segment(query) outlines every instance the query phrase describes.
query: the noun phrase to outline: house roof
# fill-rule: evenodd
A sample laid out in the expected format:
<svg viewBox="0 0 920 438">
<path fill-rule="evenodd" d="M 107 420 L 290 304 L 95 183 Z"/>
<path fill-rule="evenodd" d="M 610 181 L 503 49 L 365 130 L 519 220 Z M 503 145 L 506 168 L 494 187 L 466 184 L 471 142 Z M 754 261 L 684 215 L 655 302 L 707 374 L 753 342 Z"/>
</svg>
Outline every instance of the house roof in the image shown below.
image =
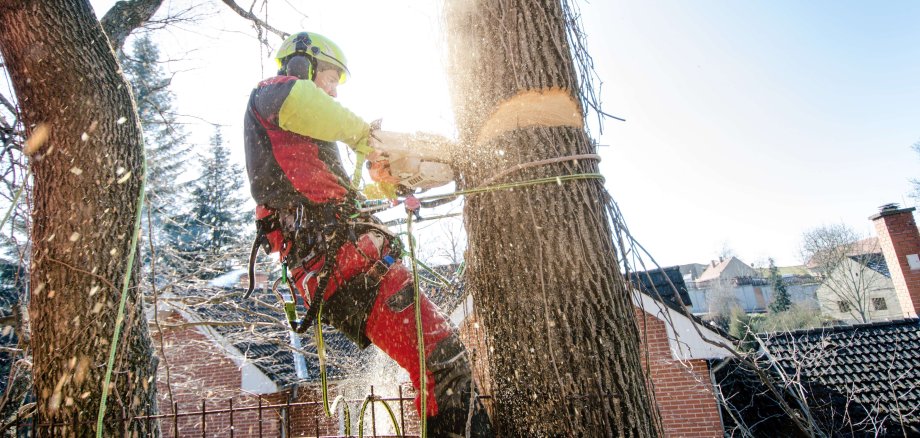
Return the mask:
<svg viewBox="0 0 920 438">
<path fill-rule="evenodd" d="M 629 280 L 631 284 L 652 297 L 657 298 L 679 311 L 682 303 L 685 306 L 693 305 L 684 280 L 680 266 L 671 267 L 639 272 L 633 272 L 629 273 Z M 679 293 L 680 301 L 677 297 Z"/>
<path fill-rule="evenodd" d="M 846 251 L 845 255 L 849 257 L 867 254 L 881 254 L 882 250 L 879 241 L 877 237 L 870 237 L 868 238 L 862 239 L 846 245 Z M 818 267 L 819 263 L 817 260 L 822 260 L 818 255 L 829 254 L 837 254 L 829 249 L 820 252 L 805 262 L 805 267 L 809 269 L 814 269 Z"/>
<path fill-rule="evenodd" d="M 868 253 L 864 254 L 852 255 L 849 258 L 879 273 L 887 278 L 891 278 L 891 274 L 889 270 L 883 254 L 879 253 Z"/>
<path fill-rule="evenodd" d="M 289 327 L 284 321 L 284 315 L 274 295 L 269 292 L 256 292 L 252 299 L 242 300 L 244 289 L 214 288 L 196 288 L 180 292 L 183 297 L 211 298 L 202 303 L 188 306 L 184 309 L 201 321 L 212 322 L 209 326 L 218 336 L 238 350 L 252 364 L 280 387 L 299 381 L 294 368 L 293 354 L 290 346 Z M 327 375 L 331 378 L 341 378 L 359 370 L 350 364 L 365 363 L 360 359 L 364 354 L 349 340 L 335 329 L 324 329 L 323 337 L 327 359 Z M 300 335 L 306 360 L 308 375 L 307 382 L 319 379 L 319 367 L 312 330 Z M 242 321 L 252 325 L 225 325 L 220 323 Z M 298 306 L 298 316 L 306 312 L 302 306 Z"/>
<path fill-rule="evenodd" d="M 805 265 L 797 265 L 793 266 L 777 266 L 777 270 L 779 275 L 783 277 L 794 276 L 799 276 L 799 277 L 811 275 Z M 770 273 L 770 268 L 758 268 L 756 270 L 761 277 L 765 278 L 769 277 Z"/>
<path fill-rule="evenodd" d="M 852 256 L 864 254 L 873 254 L 882 252 L 878 237 L 870 237 L 858 241 L 853 244 L 847 255 Z"/>
<path fill-rule="evenodd" d="M 752 277 L 757 275 L 756 271 L 736 257 L 732 256 L 719 262 L 719 263 L 713 266 L 709 266 L 700 276 L 696 281 L 699 282 L 703 282 L 718 279 L 722 277 L 723 273 L 735 271 L 733 277 L 743 276 L 744 277 Z"/>
<path fill-rule="evenodd" d="M 706 269 L 708 265 L 704 264 L 696 263 L 689 263 L 691 264 L 680 265 L 678 266 L 681 273 L 685 276 L 690 274 L 690 280 L 696 280 Z"/>
<path fill-rule="evenodd" d="M 902 435 L 900 428 L 893 425 L 904 422 L 909 434 L 920 433 L 920 352 L 920 320 L 914 319 L 757 335 L 775 362 L 789 375 L 794 372 L 810 384 L 828 388 L 875 415 L 877 420 L 884 420 L 889 427 L 897 429 L 893 435 Z"/>
<path fill-rule="evenodd" d="M 291 384 L 300 380 L 296 375 L 290 341 L 289 327 L 284 320 L 284 316 L 276 297 L 269 291 L 256 291 L 252 299 L 242 300 L 244 290 L 236 287 L 238 281 L 213 282 L 210 287 L 191 288 L 178 293 L 186 297 L 203 299 L 202 304 L 190 305 L 184 308 L 198 320 L 216 322 L 209 327 L 240 352 L 271 380 L 280 386 Z M 374 348 L 361 350 L 341 333 L 329 326 L 324 326 L 323 339 L 326 348 L 327 374 L 328 378 L 340 378 L 363 372 L 365 366 L 371 364 L 374 353 Z M 462 299 L 457 265 L 431 267 L 443 278 L 451 283 L 450 288 L 429 272 L 419 267 L 420 288 L 441 309 L 453 309 Z M 312 329 L 301 335 L 308 375 L 307 381 L 319 380 L 319 365 Z M 225 325 L 220 323 L 244 321 L 253 325 Z M 305 309 L 298 304 L 298 316 L 305 315 Z M 238 272 L 232 272 L 223 277 L 238 278 Z"/>
</svg>

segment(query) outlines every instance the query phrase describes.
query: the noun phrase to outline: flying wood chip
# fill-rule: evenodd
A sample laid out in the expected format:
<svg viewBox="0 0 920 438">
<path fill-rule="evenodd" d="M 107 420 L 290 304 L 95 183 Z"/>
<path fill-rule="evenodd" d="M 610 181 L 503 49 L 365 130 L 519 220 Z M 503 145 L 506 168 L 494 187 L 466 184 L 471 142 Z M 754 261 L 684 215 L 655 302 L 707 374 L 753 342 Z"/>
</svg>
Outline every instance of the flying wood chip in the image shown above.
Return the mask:
<svg viewBox="0 0 920 438">
<path fill-rule="evenodd" d="M 579 104 L 573 98 L 568 91 L 560 89 L 528 90 L 500 103 L 497 108 L 482 126 L 477 139 L 477 144 L 483 144 L 507 132 L 517 129 L 533 126 L 540 126 L 553 127 L 566 126 L 583 128 L 583 118 Z"/>
<path fill-rule="evenodd" d="M 50 128 L 46 123 L 41 123 L 36 126 L 29 137 L 26 141 L 23 151 L 26 155 L 32 155 L 46 142 L 50 134 Z"/>
</svg>

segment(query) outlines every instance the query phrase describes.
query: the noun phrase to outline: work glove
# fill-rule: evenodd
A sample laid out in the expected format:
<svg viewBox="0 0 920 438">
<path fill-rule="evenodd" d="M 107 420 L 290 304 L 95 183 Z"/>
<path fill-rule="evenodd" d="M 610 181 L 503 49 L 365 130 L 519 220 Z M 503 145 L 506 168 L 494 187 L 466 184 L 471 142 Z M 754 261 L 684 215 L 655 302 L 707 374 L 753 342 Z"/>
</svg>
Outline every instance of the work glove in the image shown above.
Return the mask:
<svg viewBox="0 0 920 438">
<path fill-rule="evenodd" d="M 366 196 L 368 200 L 384 199 L 395 200 L 397 197 L 397 185 L 389 182 L 377 182 L 365 186 L 363 193 Z"/>
<path fill-rule="evenodd" d="M 367 146 L 373 150 L 367 154 L 366 159 L 370 162 L 379 161 L 384 156 L 379 149 L 380 139 L 374 134 L 381 129 L 382 119 L 377 119 L 369 124 L 369 128 Z"/>
</svg>

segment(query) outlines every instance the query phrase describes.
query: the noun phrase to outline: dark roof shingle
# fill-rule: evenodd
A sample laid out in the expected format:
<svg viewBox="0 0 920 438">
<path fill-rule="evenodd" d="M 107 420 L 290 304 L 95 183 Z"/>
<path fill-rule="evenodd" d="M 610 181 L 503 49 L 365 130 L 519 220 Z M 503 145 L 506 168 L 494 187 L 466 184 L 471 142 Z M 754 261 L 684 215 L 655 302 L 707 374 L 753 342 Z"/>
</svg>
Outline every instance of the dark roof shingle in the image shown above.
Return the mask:
<svg viewBox="0 0 920 438">
<path fill-rule="evenodd" d="M 898 424 L 903 424 L 909 434 L 920 433 L 920 319 L 904 320 L 758 335 L 769 353 L 786 374 L 799 376 L 805 382 L 826 387 L 842 396 L 860 403 L 875 416 L 876 426 L 897 436 L 904 436 Z"/>
</svg>

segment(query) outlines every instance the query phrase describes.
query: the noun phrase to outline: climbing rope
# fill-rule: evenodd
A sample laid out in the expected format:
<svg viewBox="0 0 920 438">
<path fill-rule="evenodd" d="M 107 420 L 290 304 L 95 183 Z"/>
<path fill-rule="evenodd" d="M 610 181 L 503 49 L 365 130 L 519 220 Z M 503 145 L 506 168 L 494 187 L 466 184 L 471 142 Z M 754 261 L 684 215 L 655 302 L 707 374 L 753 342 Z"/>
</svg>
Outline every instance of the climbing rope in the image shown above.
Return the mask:
<svg viewBox="0 0 920 438">
<path fill-rule="evenodd" d="M 0 222 L 0 228 L 2 228 L 15 209 L 20 198 L 26 186 L 28 179 L 31 174 L 31 168 L 28 168 L 22 184 L 19 189 L 14 196 L 12 200 L 9 208 Z"/>
<path fill-rule="evenodd" d="M 136 250 L 141 228 L 142 211 L 145 195 L 146 177 L 147 173 L 146 160 L 142 151 L 141 156 L 141 167 L 142 171 L 139 194 L 136 205 L 136 213 L 133 236 L 131 240 L 121 293 L 115 328 L 112 339 L 105 373 L 101 400 L 97 418 L 96 433 L 96 438 L 102 438 L 104 418 L 112 373 L 119 340 L 124 320 L 126 304 Z"/>
<path fill-rule="evenodd" d="M 367 396 L 362 404 L 359 414 L 358 433 L 358 438 L 363 438 L 363 424 L 366 408 L 370 403 L 377 402 L 382 403 L 388 414 L 395 431 L 396 436 L 403 436 L 398 425 L 394 411 L 391 408 L 386 402 L 375 397 L 376 396 Z M 348 435 L 350 431 L 346 431 L 346 435 Z"/>
<path fill-rule="evenodd" d="M 413 216 L 413 212 L 407 209 L 407 230 L 410 254 L 410 259 L 412 263 L 415 317 L 417 340 L 419 355 L 419 367 L 420 371 L 419 380 L 420 414 L 420 420 L 419 429 L 421 438 L 426 438 L 427 418 L 427 379 L 426 360 L 422 323 L 420 301 L 420 294 L 418 270 L 418 264 L 415 254 L 415 245 L 414 238 L 412 234 Z"/>
</svg>

